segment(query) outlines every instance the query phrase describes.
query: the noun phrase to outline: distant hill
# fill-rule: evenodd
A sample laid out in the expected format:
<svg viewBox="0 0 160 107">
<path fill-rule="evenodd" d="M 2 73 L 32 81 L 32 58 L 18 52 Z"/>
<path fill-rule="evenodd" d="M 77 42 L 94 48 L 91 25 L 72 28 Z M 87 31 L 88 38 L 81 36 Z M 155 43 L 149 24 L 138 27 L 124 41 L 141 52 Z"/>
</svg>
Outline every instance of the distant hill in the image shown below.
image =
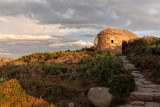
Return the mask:
<svg viewBox="0 0 160 107">
<path fill-rule="evenodd" d="M 0 63 L 7 62 L 9 62 L 15 60 L 15 59 L 4 57 L 0 57 Z"/>
</svg>

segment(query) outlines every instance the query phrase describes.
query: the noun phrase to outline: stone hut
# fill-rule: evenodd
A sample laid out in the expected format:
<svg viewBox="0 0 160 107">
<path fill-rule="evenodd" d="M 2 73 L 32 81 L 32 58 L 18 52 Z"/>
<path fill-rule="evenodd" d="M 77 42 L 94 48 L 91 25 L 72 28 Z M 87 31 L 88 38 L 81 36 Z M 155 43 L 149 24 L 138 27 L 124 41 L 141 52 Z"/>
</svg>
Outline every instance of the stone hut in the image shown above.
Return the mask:
<svg viewBox="0 0 160 107">
<path fill-rule="evenodd" d="M 105 51 L 109 51 L 113 53 L 120 54 L 122 53 L 122 42 L 124 41 L 129 42 L 127 41 L 139 38 L 137 35 L 129 31 L 120 29 L 110 28 L 108 28 L 104 30 L 99 33 L 95 39 L 95 44 L 98 48 L 98 50 Z"/>
<path fill-rule="evenodd" d="M 96 47 L 98 44 L 98 35 L 95 39 L 94 44 Z"/>
</svg>

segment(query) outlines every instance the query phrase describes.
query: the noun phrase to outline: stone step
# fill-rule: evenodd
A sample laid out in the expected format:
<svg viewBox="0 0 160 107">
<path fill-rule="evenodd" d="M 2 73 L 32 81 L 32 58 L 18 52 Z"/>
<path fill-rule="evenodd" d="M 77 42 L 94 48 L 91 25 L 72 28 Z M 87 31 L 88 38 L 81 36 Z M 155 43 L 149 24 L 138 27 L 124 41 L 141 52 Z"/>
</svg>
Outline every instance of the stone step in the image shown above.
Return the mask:
<svg viewBox="0 0 160 107">
<path fill-rule="evenodd" d="M 147 81 L 143 76 L 143 75 L 137 79 L 138 81 L 142 82 Z"/>
<path fill-rule="evenodd" d="M 145 107 L 160 107 L 160 104 L 159 103 L 151 102 L 146 102 Z"/>
<path fill-rule="evenodd" d="M 160 107 L 160 103 L 156 103 L 153 101 L 160 101 L 160 85 L 153 84 L 152 82 L 146 80 L 144 76 L 144 75 L 141 74 L 140 71 L 136 71 L 139 69 L 135 67 L 127 58 L 127 56 L 120 56 L 121 60 L 122 58 L 123 63 L 123 67 L 126 69 L 131 71 L 133 76 L 134 76 L 135 81 L 136 85 L 136 91 L 131 93 L 130 96 L 130 100 L 132 101 L 130 101 L 126 104 L 122 106 L 118 106 L 121 107 Z"/>
<path fill-rule="evenodd" d="M 132 75 L 136 78 L 144 77 L 142 74 L 138 73 L 132 72 Z"/>
<path fill-rule="evenodd" d="M 142 81 L 143 84 L 146 85 L 152 84 L 152 82 L 148 81 Z"/>
<path fill-rule="evenodd" d="M 140 73 L 140 71 L 132 71 L 132 73 Z"/>
<path fill-rule="evenodd" d="M 133 106 L 144 106 L 145 104 L 145 102 L 143 101 L 130 101 L 129 104 Z"/>
<path fill-rule="evenodd" d="M 127 58 L 127 56 L 120 56 L 121 60 L 122 58 L 123 65 L 125 69 L 133 71 L 133 70 L 137 70 L 137 68 L 131 63 L 130 62 Z"/>
<path fill-rule="evenodd" d="M 160 92 L 155 92 L 155 99 L 156 101 L 160 101 Z M 159 91 L 160 91 L 160 90 L 159 89 Z"/>
<path fill-rule="evenodd" d="M 127 105 L 117 106 L 120 107 L 160 107 L 160 103 L 152 102 L 147 102 L 135 101 L 135 103 L 133 104 L 125 104 Z M 135 105 L 134 106 L 134 104 L 135 104 Z"/>
<path fill-rule="evenodd" d="M 135 82 L 136 86 L 140 86 L 143 85 L 142 82 L 136 80 Z"/>
<path fill-rule="evenodd" d="M 135 81 L 136 85 L 142 87 L 147 88 L 159 88 L 159 86 L 157 86 L 153 85 L 153 83 L 144 79 L 141 79 L 135 78 Z M 152 87 L 150 87 L 150 86 L 151 86 Z"/>
<path fill-rule="evenodd" d="M 122 62 L 131 62 L 125 57 L 120 57 L 122 60 Z"/>
<path fill-rule="evenodd" d="M 159 92 L 160 90 L 153 88 L 149 88 L 137 87 L 137 91 L 140 92 L 149 92 L 147 93 L 154 92 Z"/>
<path fill-rule="evenodd" d="M 123 59 L 123 63 L 130 63 L 130 61 L 125 59 L 124 61 Z"/>
<path fill-rule="evenodd" d="M 160 85 L 153 84 L 150 84 L 146 85 L 142 85 L 139 87 L 150 88 L 159 89 L 160 87 Z"/>
<path fill-rule="evenodd" d="M 119 107 L 145 107 L 143 106 L 135 106 L 127 104 L 128 105 L 118 106 Z"/>
<path fill-rule="evenodd" d="M 142 91 L 144 92 L 138 92 L 140 91 L 133 92 L 130 94 L 130 98 L 131 100 L 144 101 L 160 101 L 160 89 L 159 92 L 146 92 Z"/>
<path fill-rule="evenodd" d="M 137 70 L 137 69 L 133 64 L 129 63 L 125 63 L 124 62 L 123 67 L 128 70 L 133 71 Z"/>
<path fill-rule="evenodd" d="M 142 92 L 132 92 L 130 95 L 130 99 L 133 100 L 146 101 L 154 101 L 154 93 Z"/>
<path fill-rule="evenodd" d="M 125 59 L 127 59 L 127 56 L 119 56 L 122 60 Z"/>
</svg>

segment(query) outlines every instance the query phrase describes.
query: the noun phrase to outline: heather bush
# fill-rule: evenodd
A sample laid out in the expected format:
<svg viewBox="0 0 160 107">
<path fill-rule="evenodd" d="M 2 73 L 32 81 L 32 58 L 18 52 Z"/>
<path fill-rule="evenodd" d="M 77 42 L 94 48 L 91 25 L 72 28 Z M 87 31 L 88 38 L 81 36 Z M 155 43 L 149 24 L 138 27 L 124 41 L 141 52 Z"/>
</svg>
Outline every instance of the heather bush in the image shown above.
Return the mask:
<svg viewBox="0 0 160 107">
<path fill-rule="evenodd" d="M 148 78 L 152 77 L 151 78 L 152 80 L 158 82 L 157 79 L 158 81 L 158 74 L 160 67 L 159 60 L 160 62 L 160 40 L 159 38 L 151 37 L 145 37 L 138 39 L 128 43 L 124 43 L 123 51 L 125 55 L 126 54 L 127 54 L 129 58 L 135 65 L 141 69 L 146 72 L 147 75 L 148 73 Z M 153 75 L 149 75 L 151 74 L 153 73 Z M 157 77 L 156 75 L 157 73 Z"/>
<path fill-rule="evenodd" d="M 94 79 L 98 80 L 99 84 L 102 84 L 100 85 L 110 87 L 110 92 L 114 95 L 122 97 L 127 97 L 132 90 L 133 92 L 135 84 L 134 79 L 130 72 L 124 69 L 119 63 L 114 61 L 112 56 L 106 56 L 104 57 L 99 57 L 101 58 L 97 59 L 97 62 L 94 60 L 90 62 L 87 63 L 85 67 L 84 65 L 81 69 L 78 70 L 82 71 L 82 73 L 81 77 L 86 75 L 92 77 Z"/>
<path fill-rule="evenodd" d="M 130 92 L 134 90 L 134 81 L 131 73 L 123 68 L 121 63 L 119 57 L 116 56 L 109 53 L 98 51 L 92 48 L 86 48 L 78 51 L 72 51 L 48 53 L 36 53 L 26 56 L 25 56 L 7 64 L 0 68 L 0 84 L 6 83 L 9 80 L 16 79 L 27 93 L 32 96 L 43 99 L 58 106 L 64 106 L 70 102 L 75 101 L 73 102 L 79 106 L 89 106 L 90 104 L 87 98 L 87 91 L 92 87 L 96 87 L 101 86 L 110 88 L 110 92 L 115 96 L 121 101 L 125 97 L 127 98 Z M 16 63 L 18 62 L 24 62 L 22 63 Z M 123 82 L 127 80 L 129 82 Z M 121 90 L 125 88 L 127 90 Z"/>
<path fill-rule="evenodd" d="M 160 82 L 160 70 L 158 71 L 156 71 L 152 73 L 152 74 L 154 81 L 159 82 Z"/>
<path fill-rule="evenodd" d="M 72 71 L 73 70 L 69 67 L 68 67 L 64 64 L 50 64 L 52 65 L 45 66 L 44 69 L 47 75 L 48 74 L 55 75 L 63 73 L 71 73 Z"/>
<path fill-rule="evenodd" d="M 109 79 L 109 83 L 110 91 L 113 95 L 123 97 L 129 96 L 130 92 L 134 91 L 135 83 L 133 76 L 130 74 L 118 74 L 120 75 L 116 75 Z"/>
</svg>

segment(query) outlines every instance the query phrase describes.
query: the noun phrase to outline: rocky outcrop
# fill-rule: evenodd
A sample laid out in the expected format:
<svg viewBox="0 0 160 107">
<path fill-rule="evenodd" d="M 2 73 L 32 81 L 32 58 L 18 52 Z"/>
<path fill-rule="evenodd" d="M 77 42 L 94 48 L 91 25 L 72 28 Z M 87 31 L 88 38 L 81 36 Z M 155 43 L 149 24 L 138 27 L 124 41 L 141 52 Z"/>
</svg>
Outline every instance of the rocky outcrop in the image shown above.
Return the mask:
<svg viewBox="0 0 160 107">
<path fill-rule="evenodd" d="M 102 107 L 108 107 L 111 103 L 111 101 L 113 97 L 109 92 L 109 89 L 104 87 L 93 87 L 95 88 L 91 88 L 88 93 L 88 97 L 90 101 L 91 99 L 91 101 L 95 106 Z"/>
</svg>

